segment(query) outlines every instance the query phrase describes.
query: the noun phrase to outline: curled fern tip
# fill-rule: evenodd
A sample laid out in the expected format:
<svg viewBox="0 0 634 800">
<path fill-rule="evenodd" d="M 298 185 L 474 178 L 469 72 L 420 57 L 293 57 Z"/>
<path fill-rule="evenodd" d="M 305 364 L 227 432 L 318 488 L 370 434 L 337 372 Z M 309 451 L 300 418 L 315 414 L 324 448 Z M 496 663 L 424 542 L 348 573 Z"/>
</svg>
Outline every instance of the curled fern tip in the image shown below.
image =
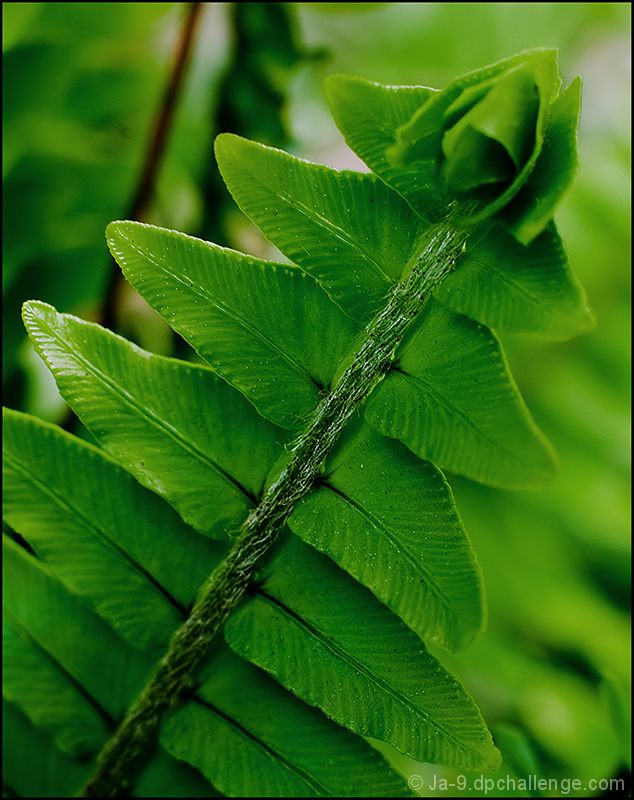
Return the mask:
<svg viewBox="0 0 634 800">
<path fill-rule="evenodd" d="M 494 216 L 523 244 L 528 244 L 544 229 L 573 179 L 577 165 L 577 131 L 580 103 L 580 82 L 578 78 L 561 94 L 556 50 L 535 49 L 455 79 L 443 91 L 433 93 L 397 131 L 395 143 L 387 149 L 387 158 L 395 168 L 406 168 L 417 162 L 434 163 L 437 189 L 447 201 L 479 202 L 477 213 L 469 215 L 469 223 Z"/>
</svg>

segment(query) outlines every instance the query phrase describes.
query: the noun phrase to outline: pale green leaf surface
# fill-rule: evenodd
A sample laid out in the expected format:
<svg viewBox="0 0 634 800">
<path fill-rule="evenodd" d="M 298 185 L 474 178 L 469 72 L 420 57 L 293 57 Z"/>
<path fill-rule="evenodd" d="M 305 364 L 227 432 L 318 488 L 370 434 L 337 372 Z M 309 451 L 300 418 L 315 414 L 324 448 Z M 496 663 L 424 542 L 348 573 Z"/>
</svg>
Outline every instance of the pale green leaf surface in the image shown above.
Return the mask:
<svg viewBox="0 0 634 800">
<path fill-rule="evenodd" d="M 75 757 L 88 757 L 97 753 L 108 737 L 109 733 L 107 722 L 85 698 L 78 687 L 63 673 L 11 615 L 6 610 L 3 614 L 3 697 L 16 703 L 35 725 L 49 730 L 59 748 L 64 752 Z"/>
<path fill-rule="evenodd" d="M 509 69 L 521 64 L 523 57 L 519 55 L 459 77 L 450 82 L 443 91 L 438 90 L 428 96 L 425 100 L 414 112 L 411 118 L 402 123 L 397 132 L 397 145 L 391 153 L 392 160 L 406 163 L 417 160 L 435 159 L 440 148 L 444 133 L 443 123 L 446 117 L 448 126 L 456 122 L 456 117 L 464 113 L 487 94 L 497 77 Z"/>
<path fill-rule="evenodd" d="M 145 685 L 153 660 L 132 649 L 76 595 L 72 594 L 50 574 L 43 563 L 31 556 L 5 535 L 3 554 L 4 605 L 7 611 L 60 669 L 72 679 L 101 711 L 104 716 L 118 721 L 134 696 Z"/>
<path fill-rule="evenodd" d="M 285 433 L 263 419 L 244 398 L 207 368 L 153 355 L 98 326 L 55 311 L 44 303 L 27 302 L 23 317 L 36 348 L 54 374 L 61 392 L 94 436 L 137 480 L 169 501 L 189 525 L 214 538 L 225 538 L 228 531 L 239 526 L 258 496 L 271 465 L 277 458 Z"/>
<path fill-rule="evenodd" d="M 385 150 L 394 144 L 397 128 L 409 121 L 416 111 L 432 96 L 436 94 L 436 90 L 417 86 L 385 86 L 354 77 L 335 75 L 327 78 L 324 85 L 333 116 L 348 145 L 367 165 L 377 175 L 403 197 L 418 214 L 427 218 L 443 205 L 436 186 L 436 165 L 433 159 L 396 169 L 387 158 Z"/>
<path fill-rule="evenodd" d="M 455 649 L 465 647 L 483 627 L 484 603 L 481 573 L 453 500 L 451 491 L 442 474 L 432 463 L 422 461 L 398 442 L 378 435 L 364 424 L 358 433 L 335 453 L 316 489 L 300 502 L 289 519 L 289 527 L 302 539 L 326 554 L 370 590 L 424 639 Z"/>
<path fill-rule="evenodd" d="M 528 244 L 544 229 L 571 182 L 577 167 L 576 138 L 580 99 L 580 82 L 577 78 L 562 95 L 557 97 L 561 84 L 557 63 L 557 50 L 536 48 L 456 79 L 441 92 L 431 97 L 397 132 L 397 142 L 386 154 L 396 166 L 407 168 L 418 164 L 427 165 L 430 159 L 437 160 L 440 167 L 439 178 L 449 199 L 483 199 L 479 208 L 463 222 L 469 225 L 497 213 L 521 244 Z"/>
<path fill-rule="evenodd" d="M 500 225 L 487 226 L 472 235 L 455 271 L 444 279 L 435 289 L 434 296 L 453 310 L 466 315 L 488 326 L 515 332 L 535 333 L 552 340 L 564 340 L 588 330 L 594 324 L 594 317 L 588 307 L 583 290 L 569 264 L 565 248 L 555 226 L 552 222 L 547 228 L 528 245 L 522 245 Z"/>
<path fill-rule="evenodd" d="M 495 768 L 500 759 L 476 706 L 463 688 L 426 649 L 420 639 L 367 590 L 340 570 L 333 562 L 293 538 L 286 542 L 254 598 L 244 604 L 228 621 L 224 635 L 234 651 L 264 669 L 309 704 L 318 706 L 326 715 L 355 732 L 389 742 L 418 760 L 454 765 L 468 770 Z"/>
<path fill-rule="evenodd" d="M 238 658 L 225 648 L 207 660 L 195 697 L 167 720 L 161 732 L 161 742 L 170 752 L 195 766 L 226 795 L 239 797 L 372 796 L 396 797 L 411 796 L 402 778 L 392 771 L 380 755 L 361 739 L 331 722 L 317 710 L 304 704 L 264 673 Z"/>
<path fill-rule="evenodd" d="M 523 163 L 530 154 L 535 141 L 535 119 L 539 102 L 531 70 L 524 66 L 509 72 L 494 83 L 487 92 L 481 93 L 476 86 L 478 101 L 469 100 L 466 104 L 462 97 L 446 111 L 447 128 L 452 123 L 448 120 L 456 113 L 457 122 L 448 129 L 443 137 L 442 148 L 444 154 L 449 160 L 462 135 L 470 131 L 479 133 L 496 142 L 504 148 L 516 169 L 521 169 Z M 493 165 L 474 165 L 476 170 L 489 167 Z M 465 181 L 469 174 L 462 176 L 460 180 Z M 475 188 L 478 183 L 474 183 L 471 188 Z"/>
<path fill-rule="evenodd" d="M 220 558 L 220 549 L 185 526 L 177 515 L 100 451 L 53 426 L 17 412 L 5 410 L 3 443 L 4 517 L 13 528 L 24 536 L 39 555 L 71 590 L 84 597 L 115 630 L 133 646 L 144 649 L 166 646 L 171 631 L 182 622 L 197 589 Z"/>
<path fill-rule="evenodd" d="M 459 108 L 457 115 L 452 114 L 454 103 L 445 112 L 444 131 L 441 147 L 443 158 L 439 176 L 443 186 L 450 197 L 462 199 L 484 195 L 489 200 L 489 192 L 506 194 L 505 186 L 510 186 L 528 165 L 532 166 L 541 149 L 544 126 L 539 124 L 540 115 L 548 111 L 542 107 L 533 68 L 523 64 L 497 78 L 484 93 L 476 86 L 477 101 L 468 100 L 465 108 Z M 464 106 L 464 100 L 460 96 L 457 105 Z"/>
<path fill-rule="evenodd" d="M 327 387 L 338 364 L 352 343 L 356 328 L 310 276 L 295 267 L 259 260 L 185 235 L 139 223 L 115 221 L 107 229 L 109 246 L 127 277 L 153 308 L 158 311 L 177 332 L 184 336 L 220 375 L 246 395 L 262 415 L 286 429 L 301 428 Z"/>
<path fill-rule="evenodd" d="M 396 367 L 376 389 L 367 402 L 365 416 L 381 434 L 399 439 L 421 458 L 432 461 L 441 467 L 491 485 L 511 488 L 539 485 L 551 479 L 556 468 L 555 455 L 548 441 L 534 423 L 509 372 L 498 340 L 491 331 L 466 317 L 454 314 L 437 303 L 431 302 L 397 352 Z"/>
<path fill-rule="evenodd" d="M 534 136 L 528 138 L 528 156 L 524 158 L 516 177 L 511 176 L 511 184 L 486 206 L 484 211 L 477 213 L 481 216 L 493 214 L 506 204 L 526 181 L 540 153 L 549 119 L 549 105 L 556 96 L 561 84 L 557 69 L 557 54 L 555 50 L 535 49 L 462 76 L 451 82 L 444 90 L 433 95 L 397 132 L 397 144 L 388 155 L 402 167 L 416 163 L 427 164 L 429 159 L 437 160 L 447 129 L 459 125 L 471 114 L 479 114 L 481 105 L 488 105 L 489 96 L 493 97 L 492 106 L 485 115 L 487 122 L 480 118 L 479 127 L 485 127 L 489 141 L 497 141 L 500 135 L 503 145 L 508 136 L 506 115 L 510 112 L 515 119 L 523 116 L 514 103 L 509 107 L 510 92 L 505 88 L 510 82 L 514 87 L 516 79 L 523 74 L 538 94 L 539 101 L 536 113 L 532 112 Z"/>
<path fill-rule="evenodd" d="M 283 254 L 319 280 L 333 300 L 354 319 L 364 323 L 375 313 L 393 282 L 399 278 L 416 242 L 422 222 L 403 199 L 373 175 L 345 170 L 339 171 L 293 157 L 284 152 L 229 134 L 221 134 L 215 141 L 215 151 L 221 173 L 231 193 L 242 210 Z"/>
</svg>

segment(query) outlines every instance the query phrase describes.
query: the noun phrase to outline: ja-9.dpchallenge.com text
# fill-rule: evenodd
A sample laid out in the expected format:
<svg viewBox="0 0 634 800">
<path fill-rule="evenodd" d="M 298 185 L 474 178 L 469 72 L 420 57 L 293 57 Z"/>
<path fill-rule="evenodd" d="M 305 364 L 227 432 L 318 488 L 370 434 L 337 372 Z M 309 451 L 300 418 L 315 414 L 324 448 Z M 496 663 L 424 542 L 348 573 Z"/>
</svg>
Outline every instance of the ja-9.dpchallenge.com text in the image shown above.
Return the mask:
<svg viewBox="0 0 634 800">
<path fill-rule="evenodd" d="M 433 775 L 425 778 L 419 775 L 414 774 L 407 780 L 411 790 L 418 791 L 425 789 L 431 791 L 443 791 L 456 790 L 460 791 L 473 790 L 480 792 L 485 796 L 490 793 L 503 791 L 510 794 L 516 792 L 556 792 L 563 795 L 576 794 L 580 792 L 599 793 L 610 792 L 618 793 L 625 791 L 625 783 L 623 778 L 614 778 L 590 779 L 586 781 L 572 778 L 545 778 L 532 775 L 520 778 L 509 776 L 494 778 L 484 776 L 470 777 L 459 775 L 454 779 Z"/>
</svg>

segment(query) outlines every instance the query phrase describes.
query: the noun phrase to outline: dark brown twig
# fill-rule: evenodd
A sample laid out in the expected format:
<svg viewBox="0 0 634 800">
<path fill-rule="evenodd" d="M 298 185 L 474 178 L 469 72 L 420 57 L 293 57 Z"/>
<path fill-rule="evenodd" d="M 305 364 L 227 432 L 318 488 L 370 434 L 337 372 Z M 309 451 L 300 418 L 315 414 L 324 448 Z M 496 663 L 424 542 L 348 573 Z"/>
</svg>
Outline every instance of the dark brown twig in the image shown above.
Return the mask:
<svg viewBox="0 0 634 800">
<path fill-rule="evenodd" d="M 203 2 L 190 3 L 179 38 L 170 78 L 163 97 L 154 126 L 144 166 L 139 179 L 136 193 L 125 218 L 140 221 L 146 218 L 172 124 L 176 106 L 182 87 L 194 41 L 195 33 L 202 13 Z M 117 321 L 119 288 L 122 280 L 122 274 L 114 259 L 110 257 L 110 270 L 101 310 L 97 320 L 103 327 L 114 331 Z M 77 424 L 77 417 L 69 406 L 59 426 L 72 433 Z"/>
<path fill-rule="evenodd" d="M 146 219 L 149 206 L 171 128 L 177 102 L 181 91 L 194 40 L 195 31 L 201 16 L 203 4 L 199 2 L 190 3 L 180 36 L 169 81 L 159 109 L 146 159 L 130 209 L 125 218 L 140 221 Z M 121 272 L 113 259 L 112 267 L 99 321 L 104 327 L 113 330 L 116 322 L 118 286 L 121 280 Z"/>
</svg>

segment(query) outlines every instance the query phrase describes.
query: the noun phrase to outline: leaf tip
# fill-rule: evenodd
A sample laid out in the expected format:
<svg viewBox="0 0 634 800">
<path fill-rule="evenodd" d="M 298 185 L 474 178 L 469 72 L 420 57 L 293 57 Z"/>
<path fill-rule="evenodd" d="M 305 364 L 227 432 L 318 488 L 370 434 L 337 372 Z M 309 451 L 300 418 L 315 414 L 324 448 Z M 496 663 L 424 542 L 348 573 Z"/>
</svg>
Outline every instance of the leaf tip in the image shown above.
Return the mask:
<svg viewBox="0 0 634 800">
<path fill-rule="evenodd" d="M 323 87 L 326 98 L 334 115 L 336 108 L 355 101 L 355 88 L 369 86 L 370 82 L 358 77 L 341 74 L 333 74 L 326 77 L 323 83 Z"/>
<path fill-rule="evenodd" d="M 255 144 L 249 140 L 236 134 L 228 132 L 224 132 L 217 135 L 214 141 L 214 153 L 217 161 L 220 165 L 222 160 L 232 155 L 236 155 L 247 146 Z"/>
<path fill-rule="evenodd" d="M 54 307 L 40 300 L 28 300 L 23 303 L 21 313 L 23 322 L 28 332 L 33 322 L 38 319 L 42 319 L 45 315 L 51 312 L 56 313 Z"/>
</svg>

